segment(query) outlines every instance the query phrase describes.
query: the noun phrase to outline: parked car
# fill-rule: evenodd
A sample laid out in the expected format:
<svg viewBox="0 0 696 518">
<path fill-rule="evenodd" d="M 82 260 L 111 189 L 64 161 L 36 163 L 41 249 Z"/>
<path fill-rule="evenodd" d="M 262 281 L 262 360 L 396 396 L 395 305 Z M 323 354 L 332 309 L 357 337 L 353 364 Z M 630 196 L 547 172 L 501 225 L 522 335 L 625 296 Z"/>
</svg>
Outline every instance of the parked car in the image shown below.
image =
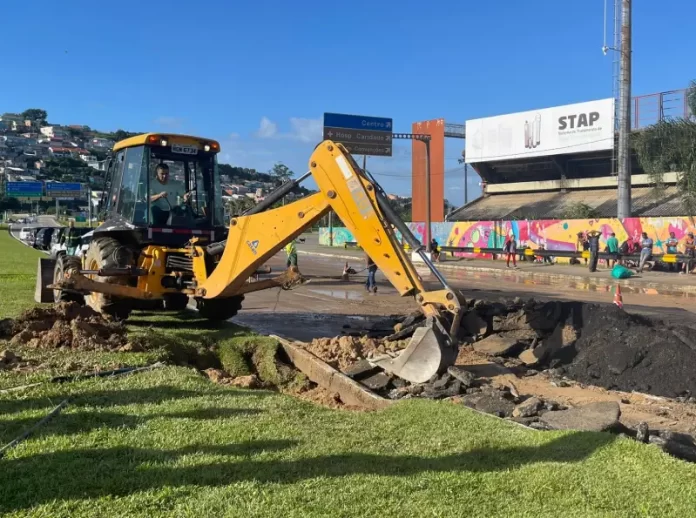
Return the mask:
<svg viewBox="0 0 696 518">
<path fill-rule="evenodd" d="M 67 250 L 66 243 L 60 244 L 60 239 L 67 231 L 67 227 L 62 227 L 55 230 L 51 239 L 50 254 L 51 258 L 57 259 L 61 255 L 65 254 Z M 91 228 L 75 228 L 76 231 L 83 237 L 89 232 L 91 235 Z M 80 255 L 79 251 L 82 247 L 78 247 L 78 251 L 76 251 L 76 255 Z M 82 244 L 82 238 L 81 240 L 81 246 Z"/>
<path fill-rule="evenodd" d="M 33 247 L 40 250 L 49 250 L 51 242 L 51 237 L 55 229 L 54 227 L 45 227 L 40 230 L 36 235 L 35 241 Z"/>
<path fill-rule="evenodd" d="M 26 241 L 27 245 L 34 247 L 34 245 L 36 241 L 36 238 L 37 234 L 43 229 L 40 227 L 34 227 L 36 228 L 32 228 Z"/>
<path fill-rule="evenodd" d="M 19 239 L 22 241 L 27 241 L 32 232 L 33 229 L 30 227 L 22 227 L 19 234 Z"/>
</svg>

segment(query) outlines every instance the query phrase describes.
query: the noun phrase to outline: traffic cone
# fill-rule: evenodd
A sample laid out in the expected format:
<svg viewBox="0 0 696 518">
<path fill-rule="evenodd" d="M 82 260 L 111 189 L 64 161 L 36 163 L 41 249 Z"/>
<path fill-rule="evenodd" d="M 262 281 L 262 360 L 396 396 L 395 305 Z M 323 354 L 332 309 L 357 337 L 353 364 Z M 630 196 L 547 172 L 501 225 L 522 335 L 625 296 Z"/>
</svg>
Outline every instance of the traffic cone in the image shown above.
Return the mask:
<svg viewBox="0 0 696 518">
<path fill-rule="evenodd" d="M 613 303 L 619 307 L 621 309 L 623 309 L 623 301 L 621 293 L 620 285 L 616 285 L 615 294 L 614 293 Z"/>
</svg>

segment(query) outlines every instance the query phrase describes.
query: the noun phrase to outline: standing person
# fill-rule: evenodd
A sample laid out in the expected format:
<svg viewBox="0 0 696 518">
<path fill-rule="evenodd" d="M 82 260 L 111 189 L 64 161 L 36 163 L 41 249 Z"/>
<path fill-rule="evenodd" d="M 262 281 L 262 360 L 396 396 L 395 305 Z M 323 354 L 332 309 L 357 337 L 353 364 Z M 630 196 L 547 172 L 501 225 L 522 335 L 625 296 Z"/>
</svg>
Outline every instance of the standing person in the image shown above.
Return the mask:
<svg viewBox="0 0 696 518">
<path fill-rule="evenodd" d="M 642 239 L 640 243 L 641 248 L 639 265 L 638 272 L 642 273 L 644 266 L 645 262 L 649 259 L 652 253 L 653 241 L 646 232 L 642 232 Z"/>
<path fill-rule="evenodd" d="M 683 265 L 683 269 L 680 273 L 682 274 L 691 273 L 693 268 L 694 259 L 696 256 L 696 242 L 694 238 L 694 234 L 691 232 L 689 232 L 685 241 L 684 248 L 684 252 L 687 257 L 687 259 Z"/>
<path fill-rule="evenodd" d="M 368 273 L 366 283 L 366 291 L 377 293 L 377 287 L 375 278 L 377 269 L 377 266 L 374 262 L 369 255 L 366 254 L 366 264 Z"/>
<path fill-rule="evenodd" d="M 678 254 L 677 248 L 678 244 L 678 240 L 677 240 L 674 232 L 670 232 L 670 237 L 665 241 L 666 249 L 666 254 Z M 669 262 L 669 272 L 673 271 L 673 264 Z M 677 267 L 678 270 L 678 264 Z"/>
<path fill-rule="evenodd" d="M 517 269 L 516 258 L 517 246 L 514 234 L 511 234 L 508 238 L 504 245 L 504 251 L 506 254 L 506 264 L 507 268 L 510 268 L 510 259 L 512 259 L 514 268 Z"/>
<path fill-rule="evenodd" d="M 439 262 L 440 258 L 440 251 L 438 242 L 433 238 L 431 241 L 431 250 L 434 263 L 435 262 Z"/>
<path fill-rule="evenodd" d="M 69 256 L 75 255 L 76 250 L 79 245 L 80 237 L 79 233 L 74 227 L 74 221 L 70 219 L 68 228 L 63 234 L 60 239 L 60 245 L 66 244 L 66 254 Z"/>
<path fill-rule="evenodd" d="M 599 247 L 599 238 L 601 233 L 595 230 L 591 230 L 588 234 L 587 240 L 590 252 L 589 271 L 592 272 L 596 272 L 597 268 L 598 261 Z"/>
<path fill-rule="evenodd" d="M 612 267 L 616 265 L 619 252 L 619 243 L 616 237 L 615 233 L 612 232 L 606 242 L 608 253 L 612 255 L 608 262 L 609 268 L 614 268 Z"/>
<path fill-rule="evenodd" d="M 286 265 L 288 269 L 292 266 L 297 267 L 298 265 L 297 255 L 296 240 L 294 239 L 288 243 L 285 247 L 285 251 L 287 255 L 287 261 Z"/>
</svg>

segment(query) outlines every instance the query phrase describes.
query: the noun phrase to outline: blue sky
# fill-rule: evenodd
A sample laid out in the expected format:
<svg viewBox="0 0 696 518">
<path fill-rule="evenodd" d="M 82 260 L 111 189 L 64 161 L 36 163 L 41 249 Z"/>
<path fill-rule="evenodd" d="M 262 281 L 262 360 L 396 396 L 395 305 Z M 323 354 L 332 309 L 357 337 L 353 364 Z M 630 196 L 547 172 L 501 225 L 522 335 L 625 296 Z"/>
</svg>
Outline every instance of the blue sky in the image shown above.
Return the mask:
<svg viewBox="0 0 696 518">
<path fill-rule="evenodd" d="M 63 124 L 86 124 L 102 130 L 167 131 L 188 132 L 221 140 L 223 162 L 265 170 L 281 160 L 298 173 L 305 171 L 312 148 L 320 138 L 324 111 L 392 117 L 396 131 L 410 131 L 412 121 L 439 118 L 458 124 L 468 119 L 612 96 L 612 56 L 603 56 L 603 0 L 449 1 L 352 1 L 347 3 L 267 1 L 146 2 L 127 0 L 112 3 L 75 0 L 68 2 L 3 0 L 3 79 L 0 83 L 0 112 L 37 107 L 47 109 L 51 121 Z M 688 67 L 696 51 L 692 24 L 696 16 L 694 0 L 667 0 L 634 3 L 633 92 L 637 95 L 685 87 L 696 72 Z M 397 143 L 393 158 L 369 158 L 368 165 L 388 192 L 410 195 L 410 143 Z M 446 150 L 446 196 L 457 205 L 463 202 L 463 171 L 457 164 L 464 142 L 448 138 Z M 472 173 L 470 194 L 478 192 L 478 177 Z"/>
</svg>

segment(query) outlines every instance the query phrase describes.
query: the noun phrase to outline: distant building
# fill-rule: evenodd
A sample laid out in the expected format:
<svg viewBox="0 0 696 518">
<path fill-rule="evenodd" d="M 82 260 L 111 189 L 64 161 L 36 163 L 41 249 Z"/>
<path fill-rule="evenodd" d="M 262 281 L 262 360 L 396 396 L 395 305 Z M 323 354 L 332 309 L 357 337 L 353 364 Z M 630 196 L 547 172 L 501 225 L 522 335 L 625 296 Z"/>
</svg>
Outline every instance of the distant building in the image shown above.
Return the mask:
<svg viewBox="0 0 696 518">
<path fill-rule="evenodd" d="M 92 157 L 92 160 L 87 161 L 87 165 L 92 168 L 98 171 L 105 171 L 106 169 L 106 161 L 99 161 L 95 159 L 97 158 Z"/>
<path fill-rule="evenodd" d="M 3 113 L 0 117 L 0 121 L 8 123 L 14 122 L 19 123 L 23 123 L 24 119 L 20 114 L 12 113 L 7 112 L 9 113 Z"/>
<path fill-rule="evenodd" d="M 58 147 L 50 146 L 49 151 L 52 156 L 56 158 L 71 158 L 76 149 L 72 148 Z"/>
<path fill-rule="evenodd" d="M 13 147 L 21 149 L 31 146 L 37 145 L 37 140 L 32 138 L 28 138 L 21 136 L 8 135 L 4 137 L 4 138 L 7 145 Z"/>
<path fill-rule="evenodd" d="M 69 137 L 69 134 L 65 128 L 58 126 L 45 126 L 40 128 L 40 132 L 45 135 L 51 138 L 58 138 L 63 139 Z"/>
<path fill-rule="evenodd" d="M 243 195 L 248 193 L 249 191 L 247 187 L 243 185 L 235 184 L 233 184 L 229 186 L 230 190 L 235 194 Z"/>
<path fill-rule="evenodd" d="M 115 141 L 108 139 L 102 138 L 93 138 L 87 141 L 86 146 L 90 149 L 110 149 L 115 145 Z"/>
</svg>

